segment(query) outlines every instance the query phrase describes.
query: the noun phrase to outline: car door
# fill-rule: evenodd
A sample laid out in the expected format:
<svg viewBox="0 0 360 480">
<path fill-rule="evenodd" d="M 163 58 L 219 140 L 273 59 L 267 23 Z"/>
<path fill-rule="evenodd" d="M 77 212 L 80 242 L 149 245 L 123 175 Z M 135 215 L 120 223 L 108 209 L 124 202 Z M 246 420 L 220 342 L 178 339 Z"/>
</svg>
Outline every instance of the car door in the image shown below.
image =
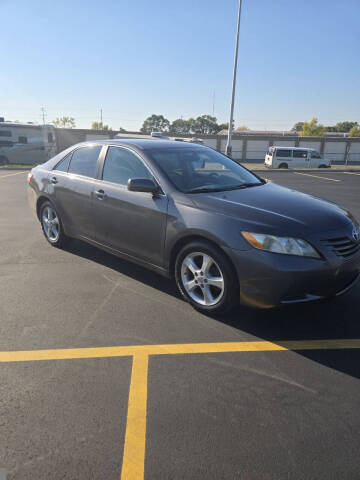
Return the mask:
<svg viewBox="0 0 360 480">
<path fill-rule="evenodd" d="M 143 178 L 154 179 L 153 175 L 138 154 L 125 147 L 109 146 L 104 161 L 102 172 L 93 193 L 94 197 L 93 207 L 96 237 L 96 241 L 104 245 L 120 252 L 158 266 L 162 266 L 168 199 L 165 194 L 161 193 L 156 195 L 150 193 L 129 191 L 127 185 L 129 178 Z"/>
<path fill-rule="evenodd" d="M 294 159 L 293 163 L 294 167 L 299 168 L 307 168 L 309 165 L 307 150 L 298 149 L 294 149 L 293 152 L 293 159 Z"/>
<path fill-rule="evenodd" d="M 72 235 L 89 239 L 94 239 L 94 225 L 91 205 L 95 179 L 97 172 L 99 155 L 102 149 L 102 145 L 92 145 L 78 148 L 65 157 L 50 174 L 49 182 L 53 197 L 66 231 Z"/>
<path fill-rule="evenodd" d="M 314 150 L 310 151 L 309 150 L 309 155 L 310 159 L 309 163 L 312 168 L 318 168 L 321 163 L 321 156 L 318 151 Z"/>
</svg>

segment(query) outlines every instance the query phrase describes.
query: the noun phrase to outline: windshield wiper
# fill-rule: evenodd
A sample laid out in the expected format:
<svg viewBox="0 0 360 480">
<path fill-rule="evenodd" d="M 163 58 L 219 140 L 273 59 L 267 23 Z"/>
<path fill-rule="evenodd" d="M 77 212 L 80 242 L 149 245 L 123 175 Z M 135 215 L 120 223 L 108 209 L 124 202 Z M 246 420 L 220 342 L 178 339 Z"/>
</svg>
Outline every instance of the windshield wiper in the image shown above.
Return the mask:
<svg viewBox="0 0 360 480">
<path fill-rule="evenodd" d="M 241 189 L 256 186 L 262 185 L 266 182 L 260 182 L 256 183 L 246 183 L 240 184 L 235 186 L 214 188 L 202 187 L 198 187 L 191 190 L 186 191 L 185 193 L 204 193 L 215 192 L 228 191 L 237 189 Z"/>
</svg>

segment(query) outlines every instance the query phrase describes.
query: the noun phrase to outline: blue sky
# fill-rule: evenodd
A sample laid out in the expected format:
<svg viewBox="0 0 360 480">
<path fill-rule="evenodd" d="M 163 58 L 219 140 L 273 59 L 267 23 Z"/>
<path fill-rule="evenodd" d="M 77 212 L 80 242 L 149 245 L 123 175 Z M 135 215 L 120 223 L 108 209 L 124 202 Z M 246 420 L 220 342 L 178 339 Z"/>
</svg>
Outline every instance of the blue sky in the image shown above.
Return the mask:
<svg viewBox="0 0 360 480">
<path fill-rule="evenodd" d="M 74 116 L 78 127 L 89 128 L 92 121 L 98 120 L 102 107 L 104 121 L 114 128 L 139 129 L 144 119 L 152 113 L 162 114 L 170 120 L 213 113 L 213 91 L 215 91 L 215 115 L 221 123 L 228 120 L 236 22 L 237 0 L 87 0 L 0 0 L 2 51 L 0 82 L 0 114 L 9 120 L 40 121 L 40 108 L 45 107 L 47 122 L 61 115 Z M 359 90 L 360 0 L 243 0 L 235 113 L 235 123 L 257 129 L 288 129 L 297 121 L 318 117 L 321 123 L 330 124 L 343 120 L 360 120 L 360 97 Z"/>
</svg>

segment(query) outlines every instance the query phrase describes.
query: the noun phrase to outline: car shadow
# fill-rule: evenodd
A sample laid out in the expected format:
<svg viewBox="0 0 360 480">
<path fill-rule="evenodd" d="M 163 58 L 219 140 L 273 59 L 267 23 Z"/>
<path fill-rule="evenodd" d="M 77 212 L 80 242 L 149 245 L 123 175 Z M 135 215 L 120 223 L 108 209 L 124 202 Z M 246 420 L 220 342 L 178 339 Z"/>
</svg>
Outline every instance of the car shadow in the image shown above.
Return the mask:
<svg viewBox="0 0 360 480">
<path fill-rule="evenodd" d="M 207 316 L 217 321 L 251 335 L 256 339 L 269 341 L 276 343 L 293 340 L 346 339 L 360 339 L 360 282 L 348 293 L 331 301 L 318 303 L 290 305 L 268 310 L 259 310 L 240 306 L 226 316 L 221 317 Z M 154 288 L 170 296 L 181 298 L 174 283 L 167 278 L 147 269 L 103 251 L 79 240 L 72 240 L 65 249 L 70 253 L 100 264 L 137 281 Z M 298 354 L 331 368 L 360 379 L 360 349 L 345 350 L 309 350 L 297 351 Z"/>
</svg>

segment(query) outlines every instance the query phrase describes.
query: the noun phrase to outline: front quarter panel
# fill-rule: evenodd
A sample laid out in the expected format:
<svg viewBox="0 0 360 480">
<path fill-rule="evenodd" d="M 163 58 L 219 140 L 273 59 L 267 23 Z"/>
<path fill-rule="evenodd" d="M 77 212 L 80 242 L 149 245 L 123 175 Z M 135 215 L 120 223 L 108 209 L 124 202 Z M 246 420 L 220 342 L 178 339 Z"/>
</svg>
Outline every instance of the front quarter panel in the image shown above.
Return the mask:
<svg viewBox="0 0 360 480">
<path fill-rule="evenodd" d="M 218 244 L 220 247 L 240 250 L 249 250 L 251 247 L 244 239 L 241 234 L 241 222 L 234 218 L 222 214 L 201 209 L 190 203 L 175 202 L 173 198 L 169 202 L 168 219 L 166 233 L 166 238 L 165 255 L 167 262 L 170 260 L 172 250 L 174 246 L 179 240 L 196 235 L 203 237 Z"/>
</svg>

